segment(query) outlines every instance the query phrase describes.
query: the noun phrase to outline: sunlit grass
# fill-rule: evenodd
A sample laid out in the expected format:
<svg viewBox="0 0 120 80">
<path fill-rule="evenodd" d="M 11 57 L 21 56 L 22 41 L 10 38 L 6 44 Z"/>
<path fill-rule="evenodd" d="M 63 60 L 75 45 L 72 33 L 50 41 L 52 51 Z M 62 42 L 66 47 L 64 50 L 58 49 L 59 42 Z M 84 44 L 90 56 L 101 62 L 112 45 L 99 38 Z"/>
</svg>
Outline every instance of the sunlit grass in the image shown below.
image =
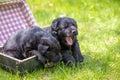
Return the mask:
<svg viewBox="0 0 120 80">
<path fill-rule="evenodd" d="M 74 18 L 77 22 L 79 31 L 78 40 L 80 44 L 81 50 L 85 58 L 84 62 L 80 64 L 77 68 L 69 68 L 62 64 L 59 64 L 53 68 L 50 68 L 37 70 L 31 73 L 26 74 L 22 79 L 25 80 L 119 80 L 120 78 L 120 1 L 118 0 L 27 0 L 27 2 L 31 10 L 34 15 L 37 22 L 41 27 L 46 27 L 50 25 L 53 19 L 54 19 L 61 16 L 66 16 Z M 18 75 L 8 72 L 4 71 L 6 70 L 0 69 L 0 80 L 18 80 L 20 79 Z"/>
</svg>

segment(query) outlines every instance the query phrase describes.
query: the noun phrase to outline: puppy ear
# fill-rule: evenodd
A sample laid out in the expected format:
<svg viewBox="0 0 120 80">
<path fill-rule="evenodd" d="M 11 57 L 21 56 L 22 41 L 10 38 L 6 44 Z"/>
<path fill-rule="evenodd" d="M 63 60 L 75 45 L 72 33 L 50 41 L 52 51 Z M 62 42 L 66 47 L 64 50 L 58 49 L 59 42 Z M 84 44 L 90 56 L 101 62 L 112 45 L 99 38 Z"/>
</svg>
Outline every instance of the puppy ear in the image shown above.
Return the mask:
<svg viewBox="0 0 120 80">
<path fill-rule="evenodd" d="M 46 52 L 49 47 L 49 46 L 44 45 L 40 44 L 38 46 L 38 51 L 42 54 Z"/>
<path fill-rule="evenodd" d="M 57 31 L 58 30 L 58 26 L 57 28 L 59 22 L 59 18 L 55 19 L 54 19 L 52 23 L 51 27 L 53 31 Z"/>
<path fill-rule="evenodd" d="M 60 19 L 58 18 L 54 20 L 53 21 L 51 27 L 52 31 L 53 32 L 51 32 L 54 37 L 56 37 L 57 36 L 58 26 Z"/>
</svg>

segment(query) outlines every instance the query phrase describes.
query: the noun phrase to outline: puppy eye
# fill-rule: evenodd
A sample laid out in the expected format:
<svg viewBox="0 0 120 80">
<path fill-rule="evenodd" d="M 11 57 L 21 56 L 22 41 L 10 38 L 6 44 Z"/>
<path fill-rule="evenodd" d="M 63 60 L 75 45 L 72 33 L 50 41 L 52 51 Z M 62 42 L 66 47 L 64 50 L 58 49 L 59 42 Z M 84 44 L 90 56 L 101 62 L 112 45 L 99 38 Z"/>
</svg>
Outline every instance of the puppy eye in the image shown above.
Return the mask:
<svg viewBox="0 0 120 80">
<path fill-rule="evenodd" d="M 65 28 L 69 27 L 67 26 L 63 27 Z"/>
<path fill-rule="evenodd" d="M 63 28 L 67 28 L 68 26 L 66 23 L 63 27 Z"/>
<path fill-rule="evenodd" d="M 49 50 L 49 52 L 53 50 L 54 48 L 49 47 L 47 50 L 48 52 Z"/>
<path fill-rule="evenodd" d="M 77 28 L 77 24 L 72 24 L 73 26 Z"/>
</svg>

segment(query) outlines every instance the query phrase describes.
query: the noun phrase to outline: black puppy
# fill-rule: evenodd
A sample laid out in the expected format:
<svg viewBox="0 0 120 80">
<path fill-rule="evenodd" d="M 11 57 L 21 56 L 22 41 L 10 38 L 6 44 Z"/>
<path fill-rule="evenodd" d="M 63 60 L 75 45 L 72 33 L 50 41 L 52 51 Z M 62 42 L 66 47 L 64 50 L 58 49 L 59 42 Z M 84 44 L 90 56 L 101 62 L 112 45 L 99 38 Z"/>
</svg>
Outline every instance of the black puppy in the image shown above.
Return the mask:
<svg viewBox="0 0 120 80">
<path fill-rule="evenodd" d="M 78 31 L 77 28 L 77 24 L 75 20 L 71 18 L 65 17 L 61 17 L 63 18 L 58 18 L 54 20 L 53 21 L 51 26 L 46 28 L 44 28 L 44 30 L 50 33 L 55 37 L 57 38 L 60 43 L 61 47 L 61 52 L 63 59 L 63 60 L 66 64 L 67 65 L 71 65 L 71 63 L 75 63 L 73 64 L 77 65 L 77 62 L 83 62 L 84 58 L 81 53 L 79 46 L 79 44 L 77 40 Z"/>
<path fill-rule="evenodd" d="M 14 34 L 8 39 L 4 45 L 3 50 L 4 53 L 11 56 L 21 60 L 31 56 L 33 55 L 37 55 L 38 56 L 38 60 L 42 63 L 45 64 L 47 61 L 50 62 L 56 63 L 61 60 L 60 48 L 60 44 L 59 43 L 51 34 L 47 33 L 41 29 L 42 28 L 36 27 L 34 25 L 34 27 L 26 29 L 20 30 Z"/>
</svg>

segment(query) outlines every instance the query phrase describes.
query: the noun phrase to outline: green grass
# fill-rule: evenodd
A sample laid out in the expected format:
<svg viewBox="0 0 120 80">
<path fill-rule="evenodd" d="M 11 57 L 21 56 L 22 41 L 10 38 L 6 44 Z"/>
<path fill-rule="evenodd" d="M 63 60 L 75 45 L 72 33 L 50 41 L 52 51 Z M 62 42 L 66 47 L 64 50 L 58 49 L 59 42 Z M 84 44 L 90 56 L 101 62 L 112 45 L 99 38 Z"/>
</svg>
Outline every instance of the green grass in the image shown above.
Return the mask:
<svg viewBox="0 0 120 80">
<path fill-rule="evenodd" d="M 80 64 L 77 68 L 69 68 L 62 64 L 59 64 L 53 68 L 49 68 L 41 69 L 35 71 L 31 73 L 26 74 L 24 77 L 20 78 L 18 74 L 13 74 L 2 69 L 0 69 L 0 80 L 21 80 L 19 79 L 26 80 L 120 80 L 120 1 L 118 0 L 27 0 L 27 2 L 36 19 L 36 20 L 41 27 L 44 27 L 50 25 L 53 19 L 54 19 L 61 16 L 67 16 L 73 18 L 77 21 L 79 33 L 78 38 L 78 40 L 80 44 L 81 50 L 85 58 L 84 62 Z"/>
</svg>

